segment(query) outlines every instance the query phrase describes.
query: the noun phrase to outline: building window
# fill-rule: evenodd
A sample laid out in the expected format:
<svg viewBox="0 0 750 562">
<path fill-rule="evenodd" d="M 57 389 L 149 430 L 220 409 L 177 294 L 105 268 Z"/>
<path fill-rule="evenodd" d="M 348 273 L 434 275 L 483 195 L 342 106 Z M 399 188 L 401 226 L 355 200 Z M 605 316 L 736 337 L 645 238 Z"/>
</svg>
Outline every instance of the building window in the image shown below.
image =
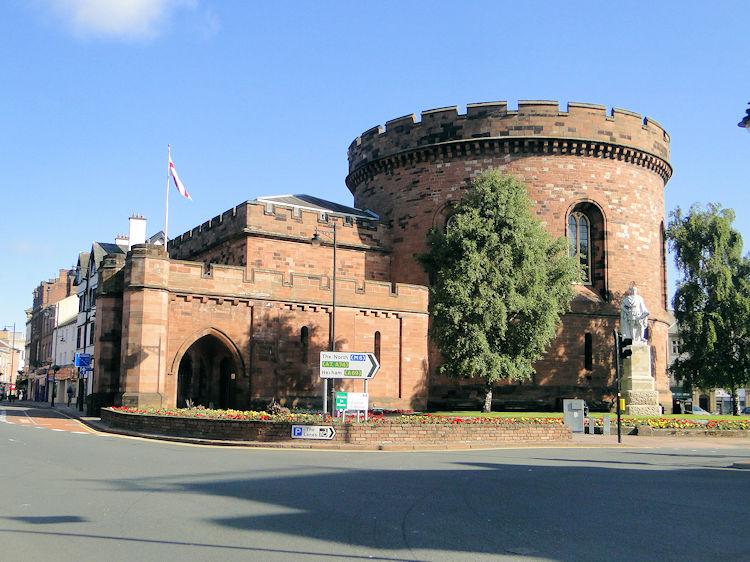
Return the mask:
<svg viewBox="0 0 750 562">
<path fill-rule="evenodd" d="M 300 360 L 303 364 L 307 363 L 308 350 L 309 346 L 309 329 L 307 326 L 303 326 L 300 331 L 300 347 L 301 349 Z"/>
<path fill-rule="evenodd" d="M 673 355 L 679 355 L 680 351 L 679 350 L 679 340 L 677 339 L 672 339 L 671 342 L 671 351 Z"/>
<path fill-rule="evenodd" d="M 95 333 L 94 326 L 94 322 L 92 322 L 90 326 L 89 339 L 89 344 L 93 344 L 94 342 L 94 331 Z"/>
<path fill-rule="evenodd" d="M 579 279 L 581 283 L 587 284 L 591 284 L 591 254 L 590 250 L 591 246 L 590 225 L 589 219 L 582 212 L 573 212 L 568 219 L 568 235 L 570 256 L 577 259 L 579 267 Z"/>
<path fill-rule="evenodd" d="M 82 327 L 78 327 L 77 330 L 77 342 L 76 346 L 77 348 L 81 348 L 82 336 Z"/>
<path fill-rule="evenodd" d="M 378 362 L 379 363 L 380 363 L 381 341 L 381 333 L 377 330 L 374 335 L 374 354 Z"/>
<path fill-rule="evenodd" d="M 585 333 L 584 342 L 584 357 L 585 369 L 589 371 L 593 370 L 593 354 L 592 333 Z"/>
</svg>

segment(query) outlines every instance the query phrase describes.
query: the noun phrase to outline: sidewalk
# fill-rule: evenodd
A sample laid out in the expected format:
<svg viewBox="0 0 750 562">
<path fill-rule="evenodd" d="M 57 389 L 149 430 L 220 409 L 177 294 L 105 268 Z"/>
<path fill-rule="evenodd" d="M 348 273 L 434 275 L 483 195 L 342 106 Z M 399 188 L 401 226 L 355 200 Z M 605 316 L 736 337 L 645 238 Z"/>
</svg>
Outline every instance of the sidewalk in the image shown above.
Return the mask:
<svg viewBox="0 0 750 562">
<path fill-rule="evenodd" d="M 487 444 L 487 448 L 546 447 L 561 447 L 660 448 L 720 449 L 725 448 L 746 448 L 750 451 L 750 439 L 743 438 L 696 436 L 653 436 L 621 435 L 621 441 L 619 444 L 616 431 L 611 435 L 574 433 L 571 441 L 539 442 L 525 442 L 494 444 Z M 89 416 L 77 409 L 73 403 L 70 408 L 65 404 L 56 403 L 53 409 L 100 432 L 169 441 L 212 445 L 284 448 L 300 448 L 300 444 L 295 442 L 263 442 L 221 441 L 198 438 L 165 436 L 142 434 L 110 427 L 97 416 Z M 42 408 L 53 408 L 49 403 L 24 400 L 10 404 L 5 400 L 2 405 Z M 389 450 L 406 450 L 395 445 L 385 449 Z M 737 468 L 750 468 L 750 461 L 742 466 Z M 420 448 L 410 448 L 407 450 L 427 450 Z M 310 443 L 305 443 L 305 448 L 310 448 Z M 321 449 L 329 448 L 321 445 Z M 479 448 L 475 445 L 469 448 Z"/>
</svg>

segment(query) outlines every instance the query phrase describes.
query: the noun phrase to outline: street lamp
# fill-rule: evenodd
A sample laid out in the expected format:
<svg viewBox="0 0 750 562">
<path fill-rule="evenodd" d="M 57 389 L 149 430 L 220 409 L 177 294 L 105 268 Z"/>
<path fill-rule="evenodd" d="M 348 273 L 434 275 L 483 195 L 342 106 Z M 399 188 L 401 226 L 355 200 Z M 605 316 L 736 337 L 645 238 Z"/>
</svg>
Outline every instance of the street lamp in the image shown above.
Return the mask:
<svg viewBox="0 0 750 562">
<path fill-rule="evenodd" d="M 311 241 L 314 247 L 320 247 L 322 243 L 321 235 L 331 239 L 333 243 L 333 262 L 332 285 L 332 305 L 331 322 L 329 344 L 330 351 L 335 351 L 336 345 L 336 295 L 337 273 L 337 224 L 334 222 L 326 225 L 332 230 L 318 229 L 317 227 L 315 233 Z M 324 377 L 323 402 L 323 410 L 327 413 L 327 401 L 328 391 L 327 387 L 328 379 Z M 334 379 L 331 379 L 331 392 L 333 393 L 335 389 Z M 331 406 L 333 411 L 335 400 L 332 400 Z"/>
<path fill-rule="evenodd" d="M 314 247 L 320 247 L 322 243 L 321 234 L 333 240 L 333 262 L 332 285 L 332 319 L 330 333 L 330 339 L 329 343 L 330 351 L 335 351 L 336 342 L 335 335 L 336 321 L 335 323 L 336 313 L 336 286 L 337 274 L 336 270 L 337 264 L 337 232 L 336 223 L 327 226 L 332 226 L 332 230 L 328 230 L 316 229 L 315 233 L 312 239 L 312 243 Z"/>
<path fill-rule="evenodd" d="M 14 371 L 13 356 L 15 349 L 15 337 L 16 333 L 15 326 L 16 326 L 14 321 L 12 328 L 12 340 L 10 353 L 9 374 L 9 392 L 14 387 L 13 377 Z M 2 331 L 7 332 L 7 324 Z"/>
</svg>

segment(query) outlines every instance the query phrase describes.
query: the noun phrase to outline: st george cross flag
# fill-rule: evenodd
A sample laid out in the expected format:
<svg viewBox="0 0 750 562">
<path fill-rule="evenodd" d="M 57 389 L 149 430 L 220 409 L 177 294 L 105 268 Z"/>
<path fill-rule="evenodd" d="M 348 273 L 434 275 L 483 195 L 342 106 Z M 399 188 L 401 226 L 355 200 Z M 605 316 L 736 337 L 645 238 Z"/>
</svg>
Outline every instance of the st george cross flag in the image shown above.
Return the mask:
<svg viewBox="0 0 750 562">
<path fill-rule="evenodd" d="M 181 195 L 191 200 L 192 199 L 182 183 L 179 178 L 173 163 L 170 155 L 169 160 L 169 169 L 174 182 L 177 189 Z"/>
</svg>

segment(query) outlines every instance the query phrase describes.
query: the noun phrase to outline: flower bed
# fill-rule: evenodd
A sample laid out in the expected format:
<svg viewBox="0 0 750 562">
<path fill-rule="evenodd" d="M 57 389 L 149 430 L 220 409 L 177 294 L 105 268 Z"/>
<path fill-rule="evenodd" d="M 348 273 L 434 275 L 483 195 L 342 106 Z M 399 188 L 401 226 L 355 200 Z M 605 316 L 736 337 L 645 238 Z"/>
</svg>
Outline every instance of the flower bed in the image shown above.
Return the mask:
<svg viewBox="0 0 750 562">
<path fill-rule="evenodd" d="M 569 427 L 564 426 L 562 417 L 534 417 L 456 416 L 410 413 L 405 411 L 387 412 L 369 416 L 368 421 L 351 414 L 345 418 L 315 413 L 294 412 L 275 414 L 258 411 L 210 410 L 201 408 L 183 409 L 143 409 L 121 407 L 102 410 L 102 419 L 113 427 L 144 434 L 227 441 L 295 442 L 296 447 L 311 443 L 291 438 L 291 425 L 322 425 L 335 427 L 336 435 L 331 441 L 315 441 L 315 446 L 350 444 L 383 448 L 382 445 L 425 446 L 475 445 L 513 441 L 544 441 L 567 440 L 573 438 Z M 622 416 L 620 421 L 626 433 L 644 435 L 666 435 L 743 437 L 750 438 L 750 418 L 689 419 L 677 418 L 642 418 Z M 603 417 L 592 418 L 597 429 L 603 426 Z M 613 415 L 610 419 L 612 430 L 616 431 L 616 419 Z"/>
<path fill-rule="evenodd" d="M 563 441 L 572 439 L 570 428 L 563 425 L 561 418 L 514 418 L 437 416 L 428 414 L 418 415 L 373 416 L 366 422 L 357 422 L 354 415 L 345 419 L 307 413 L 269 414 L 265 412 L 244 412 L 229 410 L 179 409 L 139 409 L 122 407 L 101 409 L 102 421 L 115 428 L 145 435 L 228 441 L 263 442 L 294 442 L 296 446 L 360 446 L 372 448 L 400 448 L 466 446 L 479 447 L 494 443 Z M 334 439 L 323 441 L 304 441 L 292 438 L 292 425 L 323 425 L 335 428 Z"/>
<path fill-rule="evenodd" d="M 174 408 L 150 408 L 144 409 L 125 407 L 114 407 L 110 409 L 120 413 L 186 418 L 287 422 L 315 424 L 323 423 L 330 424 L 361 423 L 365 420 L 361 416 L 358 423 L 357 415 L 348 415 L 345 419 L 341 417 L 333 417 L 327 414 L 305 413 L 271 414 L 267 412 L 259 411 L 213 410 L 201 408 L 184 409 Z M 558 417 L 533 418 L 523 417 L 450 416 L 427 414 L 409 414 L 404 411 L 396 411 L 397 415 L 379 414 L 375 415 L 370 413 L 366 423 L 424 424 L 445 424 L 449 425 L 466 424 L 480 424 L 503 425 L 519 424 L 526 425 L 563 425 L 563 419 Z"/>
<path fill-rule="evenodd" d="M 692 430 L 704 431 L 708 430 L 719 431 L 750 431 L 750 418 L 695 419 L 677 418 L 646 418 L 624 417 L 621 417 L 621 425 L 627 427 L 641 427 L 645 426 L 655 429 L 669 429 Z M 594 419 L 596 427 L 601 427 L 603 424 L 603 418 L 590 418 Z M 616 417 L 612 416 L 611 423 L 616 425 Z"/>
</svg>

